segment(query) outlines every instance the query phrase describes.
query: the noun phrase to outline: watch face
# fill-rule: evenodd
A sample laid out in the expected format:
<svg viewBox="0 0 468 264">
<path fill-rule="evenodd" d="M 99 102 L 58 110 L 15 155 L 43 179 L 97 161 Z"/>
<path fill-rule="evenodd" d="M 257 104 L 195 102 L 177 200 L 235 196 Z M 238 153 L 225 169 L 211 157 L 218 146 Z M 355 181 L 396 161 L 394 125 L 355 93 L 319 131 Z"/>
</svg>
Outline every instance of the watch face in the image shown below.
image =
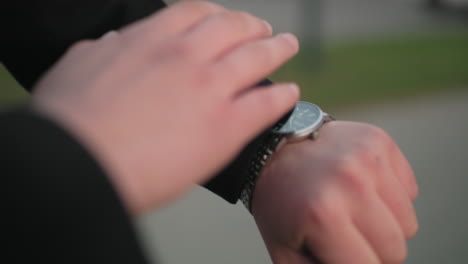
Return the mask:
<svg viewBox="0 0 468 264">
<path fill-rule="evenodd" d="M 311 103 L 300 101 L 296 104 L 295 108 L 287 121 L 279 126 L 274 128 L 273 132 L 285 134 L 291 134 L 300 133 L 305 131 L 312 132 L 319 127 L 322 122 L 323 118 L 323 113 L 319 107 Z"/>
</svg>

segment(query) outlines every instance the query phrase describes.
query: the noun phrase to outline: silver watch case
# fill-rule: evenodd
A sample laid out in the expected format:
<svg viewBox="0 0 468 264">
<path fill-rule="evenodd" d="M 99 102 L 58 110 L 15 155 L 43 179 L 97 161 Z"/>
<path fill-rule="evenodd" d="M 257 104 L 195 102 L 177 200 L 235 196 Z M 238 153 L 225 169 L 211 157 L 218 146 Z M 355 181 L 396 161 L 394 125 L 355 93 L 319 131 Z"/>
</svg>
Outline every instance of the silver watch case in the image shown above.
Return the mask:
<svg viewBox="0 0 468 264">
<path fill-rule="evenodd" d="M 323 124 L 330 121 L 334 120 L 330 115 L 322 111 L 320 107 L 312 103 L 300 101 L 296 104 L 306 104 L 315 108 L 319 113 L 319 115 L 314 122 L 313 122 L 306 127 L 302 129 L 290 132 L 285 133 L 279 132 L 274 129 L 272 129 L 271 133 L 276 134 L 281 139 L 278 143 L 275 148 L 275 152 L 280 148 L 287 143 L 292 143 L 301 141 L 307 138 L 315 139 L 318 135 L 318 131 Z M 294 113 L 292 113 L 290 118 L 293 117 Z"/>
</svg>

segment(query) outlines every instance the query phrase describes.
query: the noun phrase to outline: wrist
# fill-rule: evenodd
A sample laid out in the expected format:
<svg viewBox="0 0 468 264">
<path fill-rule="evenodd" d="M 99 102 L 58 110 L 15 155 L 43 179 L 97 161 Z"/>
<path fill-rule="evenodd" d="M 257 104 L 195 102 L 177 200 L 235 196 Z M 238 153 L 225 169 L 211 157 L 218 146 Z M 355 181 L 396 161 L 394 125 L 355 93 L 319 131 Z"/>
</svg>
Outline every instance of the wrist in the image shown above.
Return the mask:
<svg viewBox="0 0 468 264">
<path fill-rule="evenodd" d="M 251 213 L 255 216 L 256 209 L 262 204 L 265 205 L 266 200 L 270 201 L 274 204 L 280 202 L 286 194 L 274 190 L 283 190 L 287 189 L 290 190 L 294 187 L 289 188 L 288 185 L 293 184 L 288 176 L 290 173 L 291 169 L 302 169 L 293 165 L 306 156 L 310 156 L 309 152 L 313 147 L 314 142 L 311 140 L 304 140 L 298 142 L 287 144 L 285 145 L 271 156 L 257 178 L 251 198 Z M 292 165 L 295 168 L 291 168 Z"/>
<path fill-rule="evenodd" d="M 276 123 L 266 136 L 263 142 L 250 162 L 249 174 L 244 188 L 242 192 L 241 199 L 245 206 L 251 211 L 252 205 L 253 193 L 256 187 L 257 182 L 262 170 L 273 155 L 281 149 L 287 143 L 295 143 L 303 141 L 311 141 L 309 139 L 315 139 L 318 135 L 318 131 L 322 125 L 335 119 L 322 111 L 319 107 L 311 103 L 299 101 L 293 110 Z"/>
</svg>

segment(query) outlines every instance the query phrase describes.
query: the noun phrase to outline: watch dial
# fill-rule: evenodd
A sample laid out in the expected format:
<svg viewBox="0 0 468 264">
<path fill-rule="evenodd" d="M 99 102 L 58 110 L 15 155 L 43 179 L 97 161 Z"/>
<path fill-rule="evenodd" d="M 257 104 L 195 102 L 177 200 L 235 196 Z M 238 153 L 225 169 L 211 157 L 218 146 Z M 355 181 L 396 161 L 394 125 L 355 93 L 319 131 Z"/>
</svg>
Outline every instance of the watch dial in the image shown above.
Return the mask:
<svg viewBox="0 0 468 264">
<path fill-rule="evenodd" d="M 310 103 L 301 101 L 296 104 L 295 108 L 286 123 L 279 127 L 275 127 L 273 131 L 280 133 L 291 133 L 303 130 L 315 125 L 319 122 L 322 117 L 322 113 L 319 107 Z"/>
</svg>

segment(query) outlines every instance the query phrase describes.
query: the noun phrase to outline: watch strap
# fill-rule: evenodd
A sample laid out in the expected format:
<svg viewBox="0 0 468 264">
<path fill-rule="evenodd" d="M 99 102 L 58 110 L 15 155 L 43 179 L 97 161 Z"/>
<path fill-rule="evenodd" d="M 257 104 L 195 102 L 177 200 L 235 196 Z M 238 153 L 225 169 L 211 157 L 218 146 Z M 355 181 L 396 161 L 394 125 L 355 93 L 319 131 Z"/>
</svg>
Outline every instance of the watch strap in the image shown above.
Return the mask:
<svg viewBox="0 0 468 264">
<path fill-rule="evenodd" d="M 260 146 L 252 160 L 250 161 L 248 169 L 248 174 L 245 181 L 244 186 L 241 192 L 240 199 L 246 208 L 251 212 L 251 205 L 254 190 L 255 190 L 257 180 L 262 170 L 271 156 L 275 152 L 276 148 L 281 141 L 284 136 L 277 134 L 273 133 L 269 133 L 262 144 Z"/>
<path fill-rule="evenodd" d="M 266 165 L 268 161 L 275 151 L 280 143 L 284 138 L 285 136 L 271 132 L 270 131 L 265 138 L 258 148 L 256 153 L 248 165 L 248 173 L 239 198 L 247 209 L 252 213 L 252 200 L 258 177 L 259 177 L 262 170 Z M 290 112 L 274 125 L 272 129 L 275 130 L 281 128 L 287 121 L 292 112 Z M 335 120 L 333 117 L 326 113 L 324 113 L 324 117 L 321 126 L 326 123 Z M 316 138 L 318 134 L 318 130 L 308 136 L 313 139 Z"/>
</svg>

